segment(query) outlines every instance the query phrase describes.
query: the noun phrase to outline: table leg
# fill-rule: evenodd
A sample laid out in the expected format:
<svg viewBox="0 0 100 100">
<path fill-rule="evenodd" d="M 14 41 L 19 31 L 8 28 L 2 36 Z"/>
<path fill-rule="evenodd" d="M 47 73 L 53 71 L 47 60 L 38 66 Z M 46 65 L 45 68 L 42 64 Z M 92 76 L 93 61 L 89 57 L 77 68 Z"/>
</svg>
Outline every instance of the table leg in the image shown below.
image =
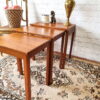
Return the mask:
<svg viewBox="0 0 100 100">
<path fill-rule="evenodd" d="M 22 64 L 22 60 L 19 58 L 17 58 L 17 62 L 18 70 L 21 75 L 23 75 L 23 71 Z"/>
<path fill-rule="evenodd" d="M 52 84 L 53 80 L 52 79 L 52 75 L 53 61 L 53 52 L 54 46 L 54 42 L 53 41 L 48 45 L 47 50 L 47 61 L 46 74 L 46 85 L 48 85 Z"/>
<path fill-rule="evenodd" d="M 61 53 L 60 58 L 60 63 L 59 68 L 63 69 L 62 68 L 63 58 L 63 54 L 64 50 L 63 52 L 64 44 L 64 35 L 62 36 L 61 45 L 61 51 L 60 55 Z"/>
<path fill-rule="evenodd" d="M 69 60 L 71 58 L 73 45 L 75 34 L 75 30 L 72 34 L 71 44 L 69 54 Z"/>
<path fill-rule="evenodd" d="M 26 99 L 24 100 L 31 100 L 31 85 L 30 72 L 30 59 L 27 57 L 25 57 L 24 60 L 24 71 L 25 81 L 25 85 Z"/>
<path fill-rule="evenodd" d="M 35 60 L 35 56 L 34 57 L 33 55 L 32 60 Z"/>
<path fill-rule="evenodd" d="M 68 41 L 68 33 L 65 33 L 65 35 L 64 39 L 65 37 L 64 42 L 64 51 L 62 57 L 61 65 L 60 68 L 63 69 L 64 69 L 65 62 L 66 58 L 66 54 Z"/>
<path fill-rule="evenodd" d="M 0 52 L 1 56 L 3 56 L 3 54 L 4 53 Z"/>
</svg>

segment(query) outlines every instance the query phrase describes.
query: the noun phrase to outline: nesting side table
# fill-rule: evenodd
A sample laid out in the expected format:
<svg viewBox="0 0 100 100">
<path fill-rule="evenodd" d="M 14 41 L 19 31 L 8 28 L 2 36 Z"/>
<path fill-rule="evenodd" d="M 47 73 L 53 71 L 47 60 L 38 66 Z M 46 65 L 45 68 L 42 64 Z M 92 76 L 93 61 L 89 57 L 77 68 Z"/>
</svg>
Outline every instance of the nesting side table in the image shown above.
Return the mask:
<svg viewBox="0 0 100 100">
<path fill-rule="evenodd" d="M 71 40 L 69 54 L 68 58 L 70 59 L 72 56 L 72 52 L 73 44 L 75 36 L 76 30 L 76 25 L 72 24 L 72 25 L 67 27 L 62 23 L 50 24 L 52 23 L 44 23 L 38 22 L 36 23 L 30 24 L 31 26 L 38 27 L 48 28 L 58 30 L 63 30 L 65 33 L 63 38 L 62 39 L 61 46 L 61 50 L 60 55 L 61 53 L 60 62 L 60 68 L 63 69 L 64 69 L 65 62 L 66 56 L 67 46 L 68 42 L 68 38 L 71 33 Z"/>
</svg>

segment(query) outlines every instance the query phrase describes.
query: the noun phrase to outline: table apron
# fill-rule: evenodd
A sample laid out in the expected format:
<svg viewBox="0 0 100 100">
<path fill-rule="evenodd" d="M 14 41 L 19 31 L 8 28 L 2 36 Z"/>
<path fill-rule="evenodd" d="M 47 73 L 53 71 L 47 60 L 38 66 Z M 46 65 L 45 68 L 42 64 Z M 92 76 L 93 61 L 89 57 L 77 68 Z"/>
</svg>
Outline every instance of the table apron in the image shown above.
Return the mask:
<svg viewBox="0 0 100 100">
<path fill-rule="evenodd" d="M 25 54 L 21 52 L 8 48 L 2 47 L 0 47 L 0 52 L 8 54 L 19 58 L 24 58 L 25 56 Z"/>
<path fill-rule="evenodd" d="M 66 32 L 70 33 L 68 34 L 75 32 L 76 28 L 76 26 L 74 26 L 71 28 L 66 30 Z"/>
<path fill-rule="evenodd" d="M 50 40 L 44 44 L 40 46 L 28 53 L 29 58 L 33 57 L 33 56 L 45 48 L 48 47 L 48 46 L 52 40 Z"/>
<path fill-rule="evenodd" d="M 55 41 L 62 37 L 65 33 L 67 31 L 65 31 L 61 34 L 60 34 L 54 38 L 51 39 L 54 41 Z"/>
</svg>

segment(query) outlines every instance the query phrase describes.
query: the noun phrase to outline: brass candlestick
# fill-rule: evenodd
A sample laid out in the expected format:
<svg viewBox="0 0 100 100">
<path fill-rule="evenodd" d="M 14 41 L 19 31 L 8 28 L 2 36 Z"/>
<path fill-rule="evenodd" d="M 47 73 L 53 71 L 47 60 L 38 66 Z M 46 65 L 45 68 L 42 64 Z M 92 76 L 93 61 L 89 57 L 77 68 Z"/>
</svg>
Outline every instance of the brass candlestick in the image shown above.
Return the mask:
<svg viewBox="0 0 100 100">
<path fill-rule="evenodd" d="M 75 1 L 73 0 L 66 0 L 65 3 L 65 7 L 67 19 L 67 22 L 65 24 L 66 26 L 70 26 L 71 24 L 69 20 L 74 7 L 75 7 Z"/>
</svg>

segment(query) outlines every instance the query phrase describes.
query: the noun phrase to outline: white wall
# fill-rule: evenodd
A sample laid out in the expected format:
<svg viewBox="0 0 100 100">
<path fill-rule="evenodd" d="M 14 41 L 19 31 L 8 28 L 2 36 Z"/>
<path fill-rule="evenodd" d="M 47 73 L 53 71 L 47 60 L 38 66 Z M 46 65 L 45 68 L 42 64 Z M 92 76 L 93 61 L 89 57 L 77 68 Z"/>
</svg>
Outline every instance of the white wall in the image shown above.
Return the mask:
<svg viewBox="0 0 100 100">
<path fill-rule="evenodd" d="M 76 5 L 71 17 L 71 21 L 72 23 L 77 25 L 77 31 L 74 43 L 73 54 L 73 55 L 89 59 L 97 61 L 100 61 L 100 29 L 99 31 L 100 25 L 100 0 L 74 0 L 76 1 Z M 56 12 L 56 17 L 58 22 L 65 22 L 66 18 L 65 10 L 64 5 L 65 0 L 29 0 L 29 19 L 30 23 L 38 21 L 41 21 L 42 14 L 50 14 L 50 11 L 53 10 Z M 55 50 L 58 50 L 60 46 L 60 41 L 61 40 L 57 41 L 57 42 L 55 46 Z M 0 1 L 0 7 L 2 5 Z M 1 13 L 1 9 L 0 8 L 0 13 Z M 5 1 L 4 0 L 0 0 L 1 1 Z M 0 15 L 1 17 L 1 14 Z"/>
<path fill-rule="evenodd" d="M 0 0 L 0 25 L 6 25 L 7 23 L 4 11 L 5 3 L 6 0 Z"/>
<path fill-rule="evenodd" d="M 76 6 L 72 14 L 71 18 L 71 22 L 77 25 L 77 30 L 76 37 L 74 42 L 73 55 L 89 59 L 93 60 L 100 61 L 100 29 L 99 31 L 100 25 L 100 0 L 75 0 L 76 2 Z M 45 13 L 48 14 L 49 14 L 51 10 L 54 10 L 56 13 L 56 17 L 58 22 L 65 22 L 66 18 L 65 10 L 64 5 L 65 0 L 31 0 L 30 7 L 30 22 L 34 22 L 40 20 L 41 20 L 41 15 Z M 55 46 L 56 47 L 55 50 L 58 50 L 60 45 L 59 42 L 61 41 L 58 41 Z"/>
</svg>

